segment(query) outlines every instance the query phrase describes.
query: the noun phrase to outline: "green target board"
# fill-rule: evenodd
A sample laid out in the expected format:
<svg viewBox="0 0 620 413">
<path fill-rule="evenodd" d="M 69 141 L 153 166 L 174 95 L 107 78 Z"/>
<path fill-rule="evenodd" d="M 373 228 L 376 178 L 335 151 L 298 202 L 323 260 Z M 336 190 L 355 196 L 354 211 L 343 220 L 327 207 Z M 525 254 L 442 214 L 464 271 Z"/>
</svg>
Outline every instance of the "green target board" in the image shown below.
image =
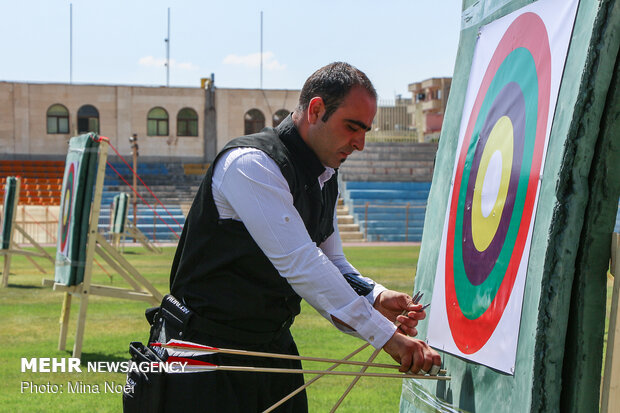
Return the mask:
<svg viewBox="0 0 620 413">
<path fill-rule="evenodd" d="M 55 282 L 69 286 L 79 284 L 83 278 L 86 245 L 97 164 L 99 143 L 97 135 L 91 133 L 75 137 L 70 139 L 61 193 L 55 272 Z"/>
<path fill-rule="evenodd" d="M 129 196 L 125 193 L 121 193 L 114 196 L 112 206 L 112 210 L 113 212 L 111 220 L 111 232 L 114 233 L 121 234 L 125 231 L 125 227 L 128 210 L 129 200 L 128 202 Z"/>
<path fill-rule="evenodd" d="M 464 0 L 458 55 L 440 139 L 428 205 L 414 288 L 432 296 L 427 319 L 418 325 L 419 336 L 440 352 L 450 382 L 404 380 L 400 412 L 567 412 L 598 411 L 605 312 L 605 287 L 610 245 L 604 245 L 614 227 L 618 195 L 617 173 L 620 156 L 617 135 L 617 120 L 620 116 L 620 0 L 546 0 Z"/>
<path fill-rule="evenodd" d="M 2 249 L 10 249 L 11 235 L 12 231 L 13 217 L 16 212 L 15 209 L 16 204 L 15 200 L 17 189 L 17 178 L 11 176 L 6 178 L 4 197 L 2 224 Z"/>
</svg>

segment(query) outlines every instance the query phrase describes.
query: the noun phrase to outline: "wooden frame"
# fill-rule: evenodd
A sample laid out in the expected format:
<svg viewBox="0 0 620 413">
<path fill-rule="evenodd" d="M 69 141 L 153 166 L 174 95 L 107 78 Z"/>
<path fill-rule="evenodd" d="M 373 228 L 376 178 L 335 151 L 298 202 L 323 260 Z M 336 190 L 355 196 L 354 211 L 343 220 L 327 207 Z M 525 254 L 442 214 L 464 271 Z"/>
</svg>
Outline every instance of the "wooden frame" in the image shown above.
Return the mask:
<svg viewBox="0 0 620 413">
<path fill-rule="evenodd" d="M 1 287 L 7 287 L 10 271 L 11 259 L 12 255 L 23 255 L 41 272 L 45 274 L 45 269 L 36 262 L 32 257 L 44 258 L 49 260 L 53 265 L 55 261 L 53 257 L 45 251 L 41 245 L 34 240 L 21 226 L 16 223 L 17 209 L 19 199 L 21 184 L 21 179 L 17 176 L 16 181 L 15 195 L 13 203 L 13 214 L 11 220 L 11 229 L 9 237 L 9 243 L 10 247 L 7 249 L 0 249 L 0 254 L 4 259 L 2 275 Z M 22 236 L 39 252 L 28 251 L 21 248 L 13 241 L 13 235 L 16 230 L 22 234 Z M 6 215 L 6 210 L 2 212 Z"/>
<path fill-rule="evenodd" d="M 97 229 L 100 211 L 107 156 L 108 142 L 103 138 L 100 143 L 97 173 L 87 236 L 85 266 L 83 280 L 80 284 L 70 286 L 50 280 L 43 280 L 43 285 L 52 287 L 54 291 L 61 291 L 65 293 L 61 310 L 59 344 L 57 348 L 61 351 L 65 350 L 72 300 L 73 295 L 80 297 L 80 301 L 75 340 L 73 351 L 73 357 L 79 358 L 81 356 L 88 304 L 90 295 L 95 295 L 134 300 L 145 301 L 154 305 L 159 305 L 163 297 L 161 293 L 107 242 Z M 127 281 L 132 289 L 92 284 L 92 269 L 95 252 Z"/>
<path fill-rule="evenodd" d="M 619 300 L 620 296 L 620 282 L 617 277 L 620 277 L 620 234 L 612 233 L 610 272 L 614 277 L 611 307 L 608 332 L 608 336 L 601 398 L 601 413 L 608 413 L 620 411 L 620 323 L 618 319 L 620 314 Z"/>
<path fill-rule="evenodd" d="M 146 249 L 152 252 L 158 254 L 162 254 L 163 250 L 155 244 L 141 231 L 132 223 L 128 222 L 125 227 L 125 231 L 122 235 L 126 238 L 132 238 L 136 241 L 143 245 Z"/>
</svg>

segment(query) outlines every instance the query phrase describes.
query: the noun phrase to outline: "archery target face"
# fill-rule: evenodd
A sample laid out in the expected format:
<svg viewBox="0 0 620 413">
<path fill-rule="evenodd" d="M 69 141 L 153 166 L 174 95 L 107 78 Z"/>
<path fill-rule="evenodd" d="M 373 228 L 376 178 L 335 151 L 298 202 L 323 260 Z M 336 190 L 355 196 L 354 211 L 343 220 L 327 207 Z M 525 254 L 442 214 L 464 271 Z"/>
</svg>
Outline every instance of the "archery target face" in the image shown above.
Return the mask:
<svg viewBox="0 0 620 413">
<path fill-rule="evenodd" d="M 69 240 L 71 236 L 71 222 L 73 206 L 75 198 L 76 182 L 76 173 L 78 166 L 78 162 L 75 161 L 70 163 L 66 169 L 63 184 L 63 192 L 61 195 L 61 206 L 59 224 L 58 251 L 64 256 L 68 256 L 68 252 Z"/>
<path fill-rule="evenodd" d="M 552 7 L 558 7 L 558 0 L 537 2 L 482 28 L 474 54 L 446 214 L 433 297 L 433 308 L 441 307 L 441 314 L 432 313 L 429 322 L 429 343 L 433 346 L 511 373 L 514 362 L 531 235 L 548 137 L 561 75 L 552 63 L 555 58 L 550 35 L 562 27 L 555 21 L 550 32 L 549 22 L 540 16 L 551 15 Z M 572 24 L 568 24 L 561 60 L 563 66 Z M 574 21 L 576 3 L 567 2 L 574 8 L 567 15 Z M 508 349 L 514 352 L 508 358 L 503 353 Z M 491 360 L 484 357 L 492 352 Z"/>
</svg>

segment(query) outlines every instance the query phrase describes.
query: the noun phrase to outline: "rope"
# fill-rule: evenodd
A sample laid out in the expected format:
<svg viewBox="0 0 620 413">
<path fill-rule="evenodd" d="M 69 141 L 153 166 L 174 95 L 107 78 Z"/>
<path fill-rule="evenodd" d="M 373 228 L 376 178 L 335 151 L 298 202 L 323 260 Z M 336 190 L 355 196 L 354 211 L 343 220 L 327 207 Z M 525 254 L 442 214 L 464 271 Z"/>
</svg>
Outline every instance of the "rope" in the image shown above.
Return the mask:
<svg viewBox="0 0 620 413">
<path fill-rule="evenodd" d="M 50 238 L 54 240 L 53 242 L 56 242 L 56 237 L 48 231 L 47 227 L 43 225 L 38 221 L 36 220 L 34 216 L 27 212 L 25 208 L 22 207 L 22 212 L 26 215 L 31 218 L 34 223 L 41 227 Z M 94 261 L 103 271 L 108 277 L 111 281 L 113 277 L 95 258 L 94 260 Z M 55 221 L 58 221 L 57 217 Z"/>
<path fill-rule="evenodd" d="M 173 217 L 173 216 L 164 205 L 144 182 L 139 175 L 138 175 L 117 150 L 110 142 L 109 145 L 113 150 L 131 171 L 140 181 L 142 184 L 149 192 L 153 197 L 162 207 L 180 228 L 184 227 Z M 115 170 L 118 175 L 122 178 L 119 172 Z M 109 162 L 107 163 L 114 169 Z M 127 184 L 130 186 L 132 185 Z"/>
<path fill-rule="evenodd" d="M 133 186 L 129 184 L 115 168 L 107 161 L 107 165 L 111 167 L 123 181 L 124 183 L 128 185 L 137 196 L 142 200 L 145 205 L 149 207 L 154 214 L 163 222 L 178 239 L 180 239 L 180 237 L 176 231 L 170 227 L 156 211 L 133 187 Z M 170 215 L 174 219 L 170 213 L 166 210 Z M 134 225 L 138 225 L 135 222 Z"/>
<path fill-rule="evenodd" d="M 111 281 L 113 281 L 113 277 L 98 261 L 94 258 L 93 257 L 93 261 L 103 270 L 110 280 Z"/>
</svg>

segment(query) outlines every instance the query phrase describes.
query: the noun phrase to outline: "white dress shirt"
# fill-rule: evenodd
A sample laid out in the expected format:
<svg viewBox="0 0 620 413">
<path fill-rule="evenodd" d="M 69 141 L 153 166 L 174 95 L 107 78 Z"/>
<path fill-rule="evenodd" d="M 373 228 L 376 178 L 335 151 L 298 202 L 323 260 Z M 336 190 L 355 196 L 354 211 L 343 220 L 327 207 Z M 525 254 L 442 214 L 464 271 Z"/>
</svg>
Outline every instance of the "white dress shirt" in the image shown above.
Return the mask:
<svg viewBox="0 0 620 413">
<path fill-rule="evenodd" d="M 345 259 L 338 230 L 336 214 L 334 212 L 334 233 L 318 247 L 311 239 L 299 214 L 293 204 L 293 198 L 287 182 L 276 163 L 264 152 L 253 148 L 234 148 L 222 155 L 215 166 L 212 183 L 213 196 L 220 218 L 242 221 L 252 237 L 280 274 L 286 279 L 293 289 L 323 316 L 343 332 L 361 337 L 376 348 L 381 348 L 395 332 L 396 326 L 372 307 L 376 298 L 385 288 L 378 284 L 367 297 L 359 297 L 343 277 L 343 273 L 360 273 Z M 319 178 L 320 188 L 336 172 L 331 168 L 327 168 Z M 354 332 L 333 321 L 332 315 L 352 327 Z"/>
</svg>

